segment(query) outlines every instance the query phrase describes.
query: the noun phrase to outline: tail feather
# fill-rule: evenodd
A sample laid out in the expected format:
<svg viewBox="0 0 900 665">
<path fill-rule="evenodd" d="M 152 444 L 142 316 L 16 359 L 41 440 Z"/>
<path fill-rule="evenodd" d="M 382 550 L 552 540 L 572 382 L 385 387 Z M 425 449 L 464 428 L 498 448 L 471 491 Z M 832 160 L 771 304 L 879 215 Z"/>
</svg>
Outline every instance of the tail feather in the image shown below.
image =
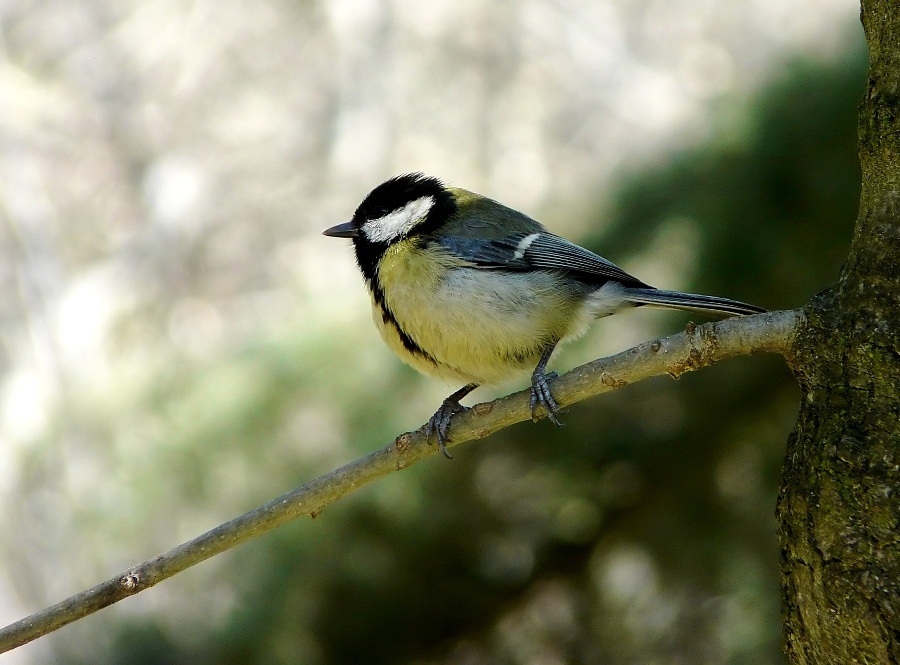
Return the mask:
<svg viewBox="0 0 900 665">
<path fill-rule="evenodd" d="M 673 309 L 696 311 L 707 311 L 728 314 L 746 315 L 765 312 L 765 309 L 735 300 L 720 297 L 686 293 L 648 288 L 626 288 L 623 294 L 628 301 L 638 304 Z"/>
</svg>

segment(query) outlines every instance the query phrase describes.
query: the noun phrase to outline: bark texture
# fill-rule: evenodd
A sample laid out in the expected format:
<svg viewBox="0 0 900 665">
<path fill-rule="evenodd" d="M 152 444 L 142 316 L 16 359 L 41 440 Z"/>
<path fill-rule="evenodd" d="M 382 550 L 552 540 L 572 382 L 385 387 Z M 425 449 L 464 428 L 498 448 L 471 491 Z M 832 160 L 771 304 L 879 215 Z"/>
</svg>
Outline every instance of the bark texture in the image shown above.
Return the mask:
<svg viewBox="0 0 900 665">
<path fill-rule="evenodd" d="M 900 663 L 900 382 L 900 3 L 896 0 L 862 0 L 862 19 L 870 51 L 868 90 L 859 110 L 859 138 L 862 185 L 860 208 L 849 256 L 835 287 L 817 298 L 806 308 L 807 318 L 796 339 L 792 363 L 804 391 L 798 422 L 788 442 L 778 513 L 780 523 L 785 648 L 792 664 Z"/>
</svg>

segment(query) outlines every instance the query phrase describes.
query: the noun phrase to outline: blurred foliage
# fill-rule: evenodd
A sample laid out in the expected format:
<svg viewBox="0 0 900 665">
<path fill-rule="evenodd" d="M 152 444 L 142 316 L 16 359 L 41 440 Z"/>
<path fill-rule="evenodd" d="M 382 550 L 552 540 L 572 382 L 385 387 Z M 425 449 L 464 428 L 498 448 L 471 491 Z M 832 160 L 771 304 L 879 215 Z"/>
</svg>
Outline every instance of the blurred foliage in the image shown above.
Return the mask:
<svg viewBox="0 0 900 665">
<path fill-rule="evenodd" d="M 778 561 L 773 512 L 783 447 L 794 418 L 798 391 L 783 361 L 763 356 L 732 361 L 693 375 L 645 382 L 571 408 L 560 431 L 546 423 L 518 425 L 478 444 L 457 448 L 452 464 L 436 458 L 370 486 L 327 510 L 312 523 L 293 524 L 221 558 L 218 573 L 236 595 L 215 627 L 175 626 L 164 618 L 119 616 L 109 663 L 430 663 L 783 663 L 780 647 Z M 773 308 L 796 307 L 833 282 L 849 241 L 859 192 L 855 139 L 855 108 L 863 89 L 866 65 L 860 57 L 836 63 L 793 62 L 745 108 L 743 117 L 721 122 L 705 144 L 624 179 L 612 204 L 603 206 L 602 233 L 585 242 L 619 262 L 681 227 L 698 253 L 690 284 L 661 284 L 740 298 Z M 228 491 L 228 484 L 259 472 L 249 465 L 216 470 L 230 447 L 258 446 L 259 456 L 289 455 L 274 462 L 298 482 L 342 459 L 382 444 L 411 423 L 396 421 L 395 403 L 415 400 L 421 380 L 399 365 L 385 375 L 363 367 L 354 374 L 315 364 L 315 345 L 336 347 L 347 341 L 286 334 L 239 349 L 227 365 L 197 363 L 155 389 L 159 417 L 165 420 L 167 446 L 193 450 L 194 468 L 177 481 L 195 486 L 198 498 Z M 339 448 L 314 464 L 289 458 L 290 435 L 277 428 L 301 405 L 331 405 L 324 415 L 304 406 L 304 428 L 318 418 L 339 419 L 353 450 Z M 62 650 L 56 662 L 98 662 L 84 653 Z M 659 315 L 669 331 L 684 324 L 685 315 Z M 209 423 L 178 417 L 172 412 L 208 413 Z M 190 601 L 201 605 L 215 601 L 200 588 Z M 240 395 L 229 398 L 226 385 L 242 385 Z M 261 501 L 274 491 L 259 489 Z"/>
</svg>

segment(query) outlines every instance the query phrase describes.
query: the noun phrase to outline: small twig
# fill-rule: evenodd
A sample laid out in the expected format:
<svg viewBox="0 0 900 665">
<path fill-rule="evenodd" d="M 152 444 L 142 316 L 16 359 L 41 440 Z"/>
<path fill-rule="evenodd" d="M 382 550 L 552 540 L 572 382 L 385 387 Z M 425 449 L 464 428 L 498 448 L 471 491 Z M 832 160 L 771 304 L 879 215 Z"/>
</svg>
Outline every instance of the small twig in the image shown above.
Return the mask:
<svg viewBox="0 0 900 665">
<path fill-rule="evenodd" d="M 0 653 L 6 652 L 150 587 L 196 564 L 300 516 L 314 517 L 332 502 L 365 484 L 435 454 L 438 446 L 429 445 L 421 428 L 415 432 L 403 434 L 390 444 L 307 483 L 249 512 L 70 598 L 0 629 Z M 668 374 L 674 377 L 733 356 L 762 352 L 789 354 L 792 338 L 802 318 L 802 311 L 792 310 L 729 319 L 697 326 L 690 324 L 684 332 L 642 344 L 627 351 L 580 366 L 552 382 L 553 393 L 561 407 L 570 405 L 595 395 L 650 377 Z M 502 428 L 530 418 L 529 392 L 523 391 L 488 403 L 478 404 L 470 410 L 454 416 L 448 446 L 485 437 Z"/>
</svg>

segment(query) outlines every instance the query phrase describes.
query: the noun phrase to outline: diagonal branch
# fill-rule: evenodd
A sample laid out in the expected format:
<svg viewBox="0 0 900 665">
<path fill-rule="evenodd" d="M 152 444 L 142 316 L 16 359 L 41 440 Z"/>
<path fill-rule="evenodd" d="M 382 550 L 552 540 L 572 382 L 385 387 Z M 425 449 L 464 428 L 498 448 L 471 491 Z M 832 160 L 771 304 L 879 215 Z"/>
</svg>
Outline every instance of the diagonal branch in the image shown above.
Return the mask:
<svg viewBox="0 0 900 665">
<path fill-rule="evenodd" d="M 390 444 L 313 480 L 251 511 L 72 597 L 0 629 L 0 653 L 13 649 L 150 587 L 196 564 L 301 516 L 314 517 L 329 504 L 365 484 L 435 454 L 438 447 L 429 444 L 421 428 L 415 432 L 403 434 Z M 567 406 L 599 394 L 654 376 L 668 374 L 674 377 L 734 356 L 763 352 L 780 353 L 790 359 L 792 340 L 803 318 L 801 310 L 790 310 L 728 319 L 699 326 L 690 323 L 684 332 L 645 343 L 611 357 L 596 360 L 576 368 L 552 382 L 553 394 L 561 406 Z M 530 417 L 529 392 L 524 391 L 487 403 L 480 404 L 454 417 L 448 446 L 488 436 L 494 432 Z"/>
</svg>

